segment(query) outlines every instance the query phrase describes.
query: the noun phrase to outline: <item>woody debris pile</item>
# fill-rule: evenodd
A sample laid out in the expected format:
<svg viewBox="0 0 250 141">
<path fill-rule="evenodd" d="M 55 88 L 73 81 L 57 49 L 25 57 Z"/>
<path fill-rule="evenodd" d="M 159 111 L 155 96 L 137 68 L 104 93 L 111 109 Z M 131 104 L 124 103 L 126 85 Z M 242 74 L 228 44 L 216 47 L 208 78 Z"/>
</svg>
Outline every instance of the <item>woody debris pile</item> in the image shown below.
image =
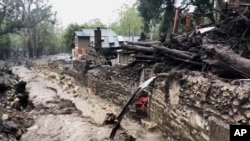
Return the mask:
<svg viewBox="0 0 250 141">
<path fill-rule="evenodd" d="M 171 35 L 167 38 L 160 41 L 140 42 L 128 42 L 122 45 L 123 50 L 134 51 L 133 57 L 136 58 L 136 61 L 151 62 L 164 62 L 171 66 L 175 68 L 183 68 L 193 70 L 198 70 L 204 72 L 210 72 L 224 78 L 248 78 L 250 75 L 250 62 L 249 49 L 250 29 L 249 31 L 250 21 L 249 23 L 250 14 L 248 8 L 241 13 L 237 13 L 225 15 L 222 16 L 222 20 L 217 23 L 216 24 L 194 30 L 181 35 Z"/>
</svg>

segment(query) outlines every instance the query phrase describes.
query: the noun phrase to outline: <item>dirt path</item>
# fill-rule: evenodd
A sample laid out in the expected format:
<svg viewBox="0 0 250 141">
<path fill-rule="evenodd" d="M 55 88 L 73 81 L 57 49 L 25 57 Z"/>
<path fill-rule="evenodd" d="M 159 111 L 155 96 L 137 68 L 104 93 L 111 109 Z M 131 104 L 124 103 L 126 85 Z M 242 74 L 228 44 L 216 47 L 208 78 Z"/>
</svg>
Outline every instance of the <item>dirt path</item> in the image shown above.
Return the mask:
<svg viewBox="0 0 250 141">
<path fill-rule="evenodd" d="M 29 70 L 24 67 L 13 67 L 14 72 L 19 75 L 21 79 L 27 82 L 27 87 L 30 94 L 30 98 L 33 102 L 36 108 L 31 112 L 30 111 L 30 116 L 33 116 L 35 120 L 35 124 L 31 127 L 28 130 L 22 137 L 21 140 L 26 141 L 97 141 L 102 141 L 109 140 L 108 138 L 112 129 L 112 126 L 103 126 L 102 123 L 107 113 L 120 111 L 121 109 L 96 96 L 89 94 L 88 93 L 86 88 L 80 88 L 78 92 L 73 94 L 74 93 L 65 92 L 63 88 L 54 80 L 46 80 L 43 74 L 34 72 Z M 137 140 L 148 141 L 156 140 L 159 141 L 164 140 L 159 132 L 149 132 L 147 131 L 135 122 L 126 118 L 122 123 L 122 125 L 129 133 L 137 138 Z M 124 134 L 118 133 L 115 140 L 123 141 L 126 138 Z"/>
</svg>

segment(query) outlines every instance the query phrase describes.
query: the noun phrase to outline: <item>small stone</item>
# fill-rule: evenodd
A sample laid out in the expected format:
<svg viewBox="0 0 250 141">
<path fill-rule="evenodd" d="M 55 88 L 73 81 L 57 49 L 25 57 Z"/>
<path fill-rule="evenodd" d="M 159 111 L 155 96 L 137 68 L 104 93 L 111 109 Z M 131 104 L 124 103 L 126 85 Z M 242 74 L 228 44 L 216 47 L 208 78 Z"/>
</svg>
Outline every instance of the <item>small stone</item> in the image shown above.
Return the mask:
<svg viewBox="0 0 250 141">
<path fill-rule="evenodd" d="M 21 129 L 17 129 L 19 130 L 17 131 L 15 136 L 16 136 L 17 139 L 20 139 L 22 135 L 23 134 Z"/>
<path fill-rule="evenodd" d="M 67 85 L 64 85 L 63 87 L 63 91 L 67 91 L 68 89 Z"/>
<path fill-rule="evenodd" d="M 4 121 L 9 119 L 9 118 L 8 114 L 3 114 L 2 117 L 3 122 Z"/>
<path fill-rule="evenodd" d="M 245 120 L 245 117 L 241 115 L 235 115 L 234 118 L 234 120 L 238 123 L 242 121 L 243 120 Z"/>
<path fill-rule="evenodd" d="M 18 93 L 17 96 L 18 97 L 22 97 L 24 95 L 22 93 Z"/>
<path fill-rule="evenodd" d="M 250 104 L 246 105 L 243 105 L 242 108 L 249 110 L 250 108 Z"/>
<path fill-rule="evenodd" d="M 244 93 L 239 93 L 238 92 L 237 97 L 239 100 L 244 100 L 242 99 L 248 98 L 248 95 Z"/>
<path fill-rule="evenodd" d="M 220 90 L 222 91 L 226 91 L 228 88 L 223 86 L 223 88 L 222 86 Z"/>
<path fill-rule="evenodd" d="M 231 109 L 229 112 L 230 117 L 231 116 L 235 115 L 234 114 L 234 113 Z"/>
<path fill-rule="evenodd" d="M 12 100 L 12 97 L 7 97 L 7 100 L 10 101 Z"/>
<path fill-rule="evenodd" d="M 239 101 L 238 100 L 234 100 L 233 103 L 233 105 L 238 106 L 239 105 Z"/>
<path fill-rule="evenodd" d="M 13 107 L 15 104 L 14 100 L 12 103 L 11 101 L 9 105 L 11 106 L 9 107 Z"/>
<path fill-rule="evenodd" d="M 77 91 L 74 89 L 72 91 L 73 94 L 76 94 Z"/>
<path fill-rule="evenodd" d="M 151 131 L 152 132 L 156 130 L 157 128 L 157 124 L 155 124 L 155 123 L 143 120 L 141 120 L 142 122 L 142 124 L 147 131 Z"/>
<path fill-rule="evenodd" d="M 233 112 L 236 113 L 238 112 L 238 108 L 234 106 L 233 107 Z"/>
<path fill-rule="evenodd" d="M 21 100 L 19 98 L 15 98 L 13 102 L 16 103 L 17 103 Z"/>
<path fill-rule="evenodd" d="M 65 78 L 65 76 L 63 74 L 61 77 L 60 75 L 60 80 L 66 79 Z"/>
<path fill-rule="evenodd" d="M 34 125 L 30 127 L 26 130 L 30 131 L 39 129 L 40 128 L 36 125 Z"/>
<path fill-rule="evenodd" d="M 246 111 L 244 114 L 246 115 L 246 117 L 250 119 L 250 111 Z"/>
</svg>

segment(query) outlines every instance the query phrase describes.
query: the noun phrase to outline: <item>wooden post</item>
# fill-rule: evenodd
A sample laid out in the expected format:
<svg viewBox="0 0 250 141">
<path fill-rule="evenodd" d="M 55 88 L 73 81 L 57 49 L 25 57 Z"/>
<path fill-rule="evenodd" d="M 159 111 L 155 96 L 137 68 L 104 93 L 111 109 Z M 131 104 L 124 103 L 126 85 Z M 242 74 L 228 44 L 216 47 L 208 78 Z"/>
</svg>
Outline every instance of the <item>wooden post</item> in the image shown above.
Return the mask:
<svg viewBox="0 0 250 141">
<path fill-rule="evenodd" d="M 178 30 L 178 28 L 179 16 L 180 10 L 178 9 L 176 9 L 175 14 L 174 24 L 173 31 L 174 35 Z"/>
<path fill-rule="evenodd" d="M 191 15 L 188 13 L 187 12 L 186 19 L 186 32 L 190 31 L 191 27 Z"/>
<path fill-rule="evenodd" d="M 200 26 L 203 26 L 204 24 L 204 17 L 202 15 L 200 18 Z"/>
</svg>

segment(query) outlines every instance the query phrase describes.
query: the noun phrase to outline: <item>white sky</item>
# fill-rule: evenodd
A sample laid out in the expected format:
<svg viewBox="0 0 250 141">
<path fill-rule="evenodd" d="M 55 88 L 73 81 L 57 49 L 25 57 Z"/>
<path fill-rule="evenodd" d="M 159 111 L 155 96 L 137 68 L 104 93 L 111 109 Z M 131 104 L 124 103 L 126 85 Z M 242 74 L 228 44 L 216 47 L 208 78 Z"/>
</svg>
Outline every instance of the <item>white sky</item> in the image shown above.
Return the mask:
<svg viewBox="0 0 250 141">
<path fill-rule="evenodd" d="M 70 24 L 71 23 L 75 23 L 82 24 L 91 20 L 98 18 L 105 24 L 109 24 L 116 20 L 118 17 L 116 10 L 120 8 L 124 3 L 133 3 L 136 1 L 134 0 L 50 0 L 51 5 L 52 4 L 54 12 L 55 11 L 57 11 L 57 17 L 61 20 L 62 24 L 64 27 Z"/>
</svg>

